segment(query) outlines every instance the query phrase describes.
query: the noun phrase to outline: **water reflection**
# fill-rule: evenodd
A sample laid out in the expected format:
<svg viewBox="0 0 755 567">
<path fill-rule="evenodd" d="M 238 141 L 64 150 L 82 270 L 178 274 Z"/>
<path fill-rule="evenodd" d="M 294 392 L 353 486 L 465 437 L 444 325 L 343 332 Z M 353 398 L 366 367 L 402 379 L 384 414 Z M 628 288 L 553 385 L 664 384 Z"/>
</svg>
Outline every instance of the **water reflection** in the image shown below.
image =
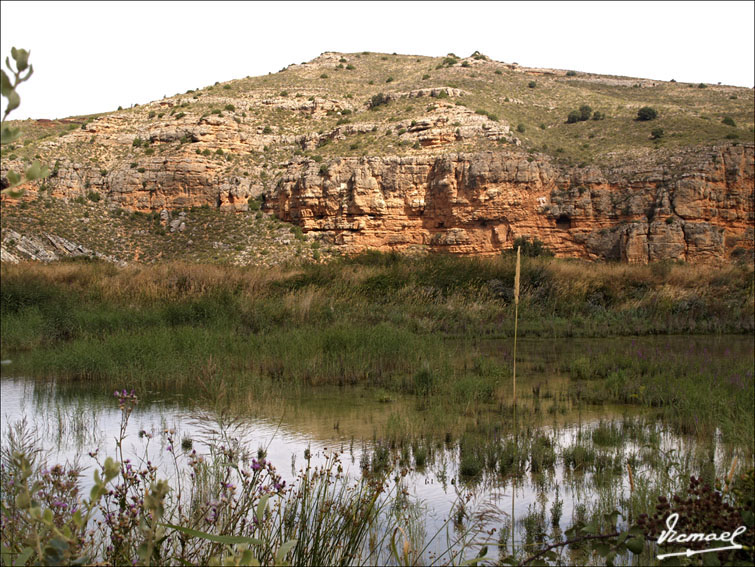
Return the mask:
<svg viewBox="0 0 755 567">
<path fill-rule="evenodd" d="M 577 519 L 585 519 L 592 513 L 650 508 L 658 490 L 670 490 L 707 465 L 716 475 L 728 470 L 733 454 L 714 436 L 703 440 L 678 436 L 648 413 L 637 409 L 567 405 L 559 400 L 559 392 L 569 388 L 568 378 L 560 370 L 566 358 L 601 346 L 591 341 L 522 341 L 521 385 L 533 394 L 516 429 L 509 416 L 480 424 L 479 414 L 444 416 L 447 422 L 430 424 L 425 402 L 415 397 L 393 397 L 390 404 L 370 390 L 321 388 L 304 398 L 255 401 L 238 391 L 221 406 L 159 392 L 144 393 L 128 424 L 124 453 L 134 460 L 149 460 L 161 470 L 172 470 L 173 455 L 191 452 L 207 453 L 209 445 L 236 442 L 252 453 L 265 454 L 289 484 L 306 464 L 323 465 L 330 451 L 338 451 L 347 474 L 356 479 L 366 470 L 395 467 L 407 469 L 400 482 L 414 505 L 411 512 L 419 519 L 412 537 L 430 539 L 449 518 L 462 524 L 476 513 L 486 513 L 489 541 L 498 543 L 504 555 L 514 546 L 526 553 L 547 535 L 557 536 Z M 114 441 L 121 423 L 121 413 L 112 392 L 98 392 L 90 387 L 5 376 L 0 383 L 0 411 L 4 436 L 13 424 L 24 418 L 46 450 L 48 463 L 78 461 L 85 469 L 83 481 L 87 490 L 94 462 L 87 454 L 113 455 Z M 631 339 L 625 347 L 648 353 L 654 348 L 675 349 L 690 338 L 663 338 L 661 346 L 646 339 Z M 712 356 L 726 356 L 727 349 L 741 348 L 741 343 L 707 341 Z M 479 347 L 504 360 L 508 355 L 502 344 L 491 341 Z M 453 531 L 436 539 L 427 552 L 444 549 Z"/>
</svg>

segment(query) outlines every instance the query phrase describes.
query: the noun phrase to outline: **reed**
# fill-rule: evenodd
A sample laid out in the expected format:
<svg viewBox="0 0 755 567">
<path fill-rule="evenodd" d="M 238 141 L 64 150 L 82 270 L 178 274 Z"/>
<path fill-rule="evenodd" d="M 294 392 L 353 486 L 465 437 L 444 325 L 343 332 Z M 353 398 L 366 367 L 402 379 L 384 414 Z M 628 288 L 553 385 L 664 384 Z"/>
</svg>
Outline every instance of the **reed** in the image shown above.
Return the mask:
<svg viewBox="0 0 755 567">
<path fill-rule="evenodd" d="M 517 402 L 516 389 L 516 364 L 517 342 L 518 320 L 518 312 L 520 289 L 520 257 L 521 245 L 517 249 L 516 266 L 515 270 L 514 291 L 515 313 L 514 324 L 515 322 L 514 331 L 513 364 L 513 374 L 512 378 L 513 386 L 513 403 L 515 407 Z"/>
</svg>

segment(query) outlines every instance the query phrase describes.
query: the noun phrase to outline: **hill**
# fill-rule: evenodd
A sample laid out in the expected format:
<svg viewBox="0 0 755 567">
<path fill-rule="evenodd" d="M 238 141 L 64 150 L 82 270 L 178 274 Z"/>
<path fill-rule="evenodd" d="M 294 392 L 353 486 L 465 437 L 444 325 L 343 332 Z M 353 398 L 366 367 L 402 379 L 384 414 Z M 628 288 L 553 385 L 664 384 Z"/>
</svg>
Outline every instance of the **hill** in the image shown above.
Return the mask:
<svg viewBox="0 0 755 567">
<path fill-rule="evenodd" d="M 440 58 L 363 52 L 354 54 L 326 53 L 310 62 L 291 65 L 277 73 L 221 83 L 108 113 L 54 121 L 22 121 L 22 139 L 3 150 L 2 173 L 39 158 L 51 165 L 51 178 L 28 187 L 22 199 L 4 199 L 2 221 L 4 258 L 29 256 L 17 244 L 25 237 L 55 253 L 52 236 L 121 261 L 177 259 L 265 263 L 373 248 L 489 255 L 511 247 L 517 238 L 538 238 L 561 256 L 645 262 L 670 258 L 692 261 L 716 261 L 749 255 L 753 248 L 753 125 L 753 90 L 731 86 L 677 83 L 549 69 L 533 69 L 491 60 L 479 52 L 463 59 L 452 54 Z M 638 119 L 642 108 L 653 108 L 656 118 Z M 280 225 L 272 216 L 296 226 Z"/>
</svg>

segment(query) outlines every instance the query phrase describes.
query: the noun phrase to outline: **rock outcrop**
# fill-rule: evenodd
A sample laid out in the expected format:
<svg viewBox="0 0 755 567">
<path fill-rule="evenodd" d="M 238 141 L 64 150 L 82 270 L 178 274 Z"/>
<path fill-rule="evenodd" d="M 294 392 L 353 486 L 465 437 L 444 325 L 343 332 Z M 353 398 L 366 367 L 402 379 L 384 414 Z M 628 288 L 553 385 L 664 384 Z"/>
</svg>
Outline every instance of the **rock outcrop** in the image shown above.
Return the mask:
<svg viewBox="0 0 755 567">
<path fill-rule="evenodd" d="M 722 86 L 699 90 L 681 84 L 526 67 L 494 61 L 477 52 L 466 58 L 436 58 L 363 53 L 325 53 L 308 63 L 289 66 L 278 74 L 221 83 L 126 109 L 72 120 L 23 122 L 26 138 L 4 148 L 0 182 L 12 171 L 23 171 L 36 159 L 51 166 L 48 179 L 26 185 L 23 207 L 44 203 L 51 196 L 70 204 L 100 203 L 110 212 L 135 211 L 161 216 L 198 207 L 230 212 L 256 211 L 263 199 L 265 210 L 350 252 L 373 248 L 391 250 L 421 249 L 461 254 L 495 254 L 521 237 L 537 238 L 560 256 L 645 262 L 667 259 L 716 261 L 753 252 L 753 195 L 752 90 Z M 670 129 L 662 141 L 636 116 L 639 105 L 653 103 L 660 109 L 657 123 Z M 591 92 L 600 104 L 590 119 L 572 124 L 566 119 L 576 102 Z M 162 220 L 168 234 L 185 232 L 179 219 Z M 616 92 L 610 110 L 604 97 L 606 85 Z M 16 206 L 20 201 L 3 193 L 3 205 Z M 701 120 L 719 115 L 726 118 L 703 126 Z"/>
<path fill-rule="evenodd" d="M 728 146 L 641 157 L 610 169 L 558 167 L 549 158 L 534 158 L 510 151 L 418 157 L 342 158 L 324 169 L 305 160 L 292 164 L 265 205 L 282 219 L 298 224 L 306 231 L 319 231 L 351 253 L 366 249 L 403 250 L 416 246 L 459 254 L 492 254 L 511 246 L 517 237 L 539 238 L 559 256 L 621 260 L 641 263 L 664 259 L 695 261 L 723 260 L 735 249 L 753 250 L 755 165 L 752 146 Z"/>
</svg>

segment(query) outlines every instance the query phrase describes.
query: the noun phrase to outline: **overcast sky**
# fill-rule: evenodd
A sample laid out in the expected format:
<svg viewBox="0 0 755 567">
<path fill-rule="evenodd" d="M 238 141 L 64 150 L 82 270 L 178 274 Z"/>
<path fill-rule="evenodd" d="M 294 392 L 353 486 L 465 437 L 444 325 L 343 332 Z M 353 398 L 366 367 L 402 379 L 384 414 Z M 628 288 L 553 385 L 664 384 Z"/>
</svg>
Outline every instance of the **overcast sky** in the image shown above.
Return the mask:
<svg viewBox="0 0 755 567">
<path fill-rule="evenodd" d="M 465 57 L 478 50 L 496 60 L 527 65 L 685 82 L 721 83 L 752 88 L 754 84 L 755 15 L 754 2 L 415 2 L 28 2 L 0 1 L 2 60 L 13 46 L 30 50 L 35 72 L 31 80 L 20 87 L 21 105 L 10 118 L 54 118 L 108 111 L 150 101 L 227 80 L 276 72 L 289 64 L 310 60 L 325 51 L 359 52 L 365 51 L 442 56 L 450 52 Z"/>
</svg>

